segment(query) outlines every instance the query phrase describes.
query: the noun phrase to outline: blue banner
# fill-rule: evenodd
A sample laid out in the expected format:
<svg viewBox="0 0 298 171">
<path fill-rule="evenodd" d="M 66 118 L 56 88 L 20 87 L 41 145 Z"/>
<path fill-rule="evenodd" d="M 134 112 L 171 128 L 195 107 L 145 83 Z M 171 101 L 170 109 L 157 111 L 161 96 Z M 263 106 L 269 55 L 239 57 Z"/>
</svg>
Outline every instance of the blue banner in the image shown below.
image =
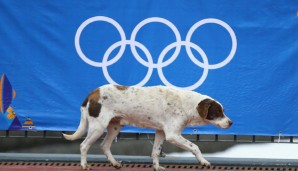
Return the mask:
<svg viewBox="0 0 298 171">
<path fill-rule="evenodd" d="M 80 106 L 87 94 L 95 88 L 108 83 L 113 84 L 145 86 L 160 85 L 172 86 L 194 91 L 214 97 L 224 105 L 226 114 L 233 120 L 233 125 L 228 131 L 211 126 L 187 127 L 183 133 L 257 135 L 298 135 L 298 88 L 298 1 L 283 0 L 267 1 L 250 0 L 229 2 L 222 0 L 166 0 L 162 1 L 154 0 L 115 0 L 111 1 L 91 0 L 55 0 L 49 1 L 27 0 L 1 0 L 0 5 L 0 77 L 0 130 L 57 130 L 72 131 L 78 127 L 80 116 Z M 124 127 L 122 132 L 152 132 L 152 130 Z"/>
</svg>

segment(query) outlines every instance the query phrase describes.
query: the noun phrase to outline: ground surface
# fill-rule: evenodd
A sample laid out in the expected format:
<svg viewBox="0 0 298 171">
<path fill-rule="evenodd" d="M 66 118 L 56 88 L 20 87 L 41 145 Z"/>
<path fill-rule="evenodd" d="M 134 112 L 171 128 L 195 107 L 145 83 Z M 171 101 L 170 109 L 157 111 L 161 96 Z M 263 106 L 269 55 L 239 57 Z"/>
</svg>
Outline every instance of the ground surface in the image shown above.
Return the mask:
<svg viewBox="0 0 298 171">
<path fill-rule="evenodd" d="M 298 171 L 298 160 L 294 159 L 262 159 L 258 158 L 254 159 L 250 158 L 221 158 L 207 157 L 206 159 L 212 163 L 212 167 L 206 167 L 200 166 L 194 157 L 165 157 L 160 159 L 161 166 L 165 167 L 169 171 L 219 171 L 237 170 L 246 171 Z M 59 171 L 74 171 L 81 170 L 79 165 L 80 155 L 68 154 L 58 154 L 16 153 L 0 153 L 0 171 L 21 171 L 19 170 L 42 171 L 52 170 Z M 108 171 L 152 171 L 152 159 L 148 156 L 115 156 L 115 158 L 123 163 L 123 167 L 119 170 L 112 167 L 107 162 L 105 156 L 99 155 L 88 155 L 88 160 L 93 170 Z"/>
</svg>

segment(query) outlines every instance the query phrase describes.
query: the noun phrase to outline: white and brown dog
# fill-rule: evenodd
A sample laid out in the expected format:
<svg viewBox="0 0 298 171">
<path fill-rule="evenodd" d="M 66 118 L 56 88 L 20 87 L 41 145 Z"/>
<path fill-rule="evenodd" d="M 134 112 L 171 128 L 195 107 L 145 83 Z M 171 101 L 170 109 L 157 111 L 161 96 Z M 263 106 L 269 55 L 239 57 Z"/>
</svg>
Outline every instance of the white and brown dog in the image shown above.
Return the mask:
<svg viewBox="0 0 298 171">
<path fill-rule="evenodd" d="M 164 171 L 165 169 L 159 165 L 159 156 L 162 144 L 165 140 L 185 150 L 192 152 L 200 163 L 207 166 L 210 164 L 202 155 L 197 145 L 194 144 L 181 136 L 181 132 L 185 126 L 212 124 L 222 128 L 228 128 L 232 125 L 232 121 L 225 115 L 222 105 L 218 102 L 210 97 L 191 91 L 186 91 L 168 87 L 161 86 L 143 87 L 134 87 L 111 85 L 105 85 L 96 89 L 87 96 L 81 107 L 81 119 L 80 124 L 76 132 L 72 135 L 63 135 L 68 140 L 75 140 L 81 138 L 88 129 L 88 134 L 84 141 L 80 144 L 81 158 L 81 167 L 84 169 L 91 169 L 87 164 L 87 152 L 90 147 L 104 132 L 107 128 L 107 134 L 101 145 L 103 151 L 107 158 L 115 168 L 120 168 L 121 164 L 115 160 L 111 153 L 110 148 L 113 141 L 118 134 L 122 126 L 127 125 L 155 129 L 156 131 L 154 144 L 152 153 L 153 165 L 153 169 L 157 171 Z"/>
</svg>

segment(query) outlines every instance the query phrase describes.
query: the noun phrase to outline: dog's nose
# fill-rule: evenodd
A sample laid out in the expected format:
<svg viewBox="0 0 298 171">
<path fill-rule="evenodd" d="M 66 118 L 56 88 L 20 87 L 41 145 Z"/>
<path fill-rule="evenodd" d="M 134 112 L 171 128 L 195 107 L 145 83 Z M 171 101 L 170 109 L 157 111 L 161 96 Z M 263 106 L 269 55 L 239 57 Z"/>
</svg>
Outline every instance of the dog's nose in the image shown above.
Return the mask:
<svg viewBox="0 0 298 171">
<path fill-rule="evenodd" d="M 229 124 L 229 126 L 232 126 L 233 123 L 230 119 Z"/>
</svg>

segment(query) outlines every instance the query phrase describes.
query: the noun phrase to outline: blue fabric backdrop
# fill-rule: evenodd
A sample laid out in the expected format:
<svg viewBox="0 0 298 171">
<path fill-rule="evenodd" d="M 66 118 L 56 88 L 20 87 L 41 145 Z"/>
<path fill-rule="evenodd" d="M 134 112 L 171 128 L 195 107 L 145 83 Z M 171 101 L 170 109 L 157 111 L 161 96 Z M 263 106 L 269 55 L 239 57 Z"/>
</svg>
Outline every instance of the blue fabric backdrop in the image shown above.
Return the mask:
<svg viewBox="0 0 298 171">
<path fill-rule="evenodd" d="M 29 0 L 1 0 L 0 5 L 0 75 L 2 75 L 0 91 L 1 108 L 6 109 L 0 113 L 0 129 L 73 130 L 77 128 L 80 117 L 80 105 L 87 94 L 96 87 L 107 83 L 146 86 L 163 84 L 192 90 L 209 95 L 219 100 L 225 107 L 226 114 L 234 121 L 234 125 L 227 131 L 212 126 L 192 127 L 186 129 L 184 133 L 259 135 L 298 135 L 298 88 L 298 1 L 288 0 L 263 1 L 255 0 L 234 1 L 218 0 L 190 0 L 186 1 L 174 0 L 114 0 L 110 1 L 92 0 L 53 0 L 49 1 Z M 127 127 L 122 131 L 131 132 L 145 132 L 149 130 Z"/>
</svg>

